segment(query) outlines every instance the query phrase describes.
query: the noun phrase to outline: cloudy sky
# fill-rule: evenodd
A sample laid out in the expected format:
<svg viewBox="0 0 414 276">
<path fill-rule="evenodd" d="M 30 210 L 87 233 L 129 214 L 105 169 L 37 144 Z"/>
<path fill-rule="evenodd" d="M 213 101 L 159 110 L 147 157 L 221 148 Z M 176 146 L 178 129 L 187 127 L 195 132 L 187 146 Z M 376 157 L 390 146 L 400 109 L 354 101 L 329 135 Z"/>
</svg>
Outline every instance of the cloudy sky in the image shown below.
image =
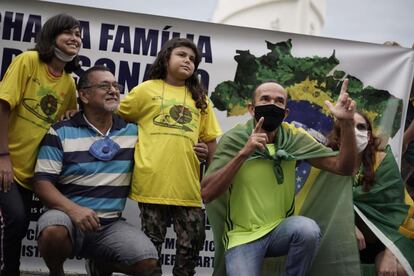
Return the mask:
<svg viewBox="0 0 414 276">
<path fill-rule="evenodd" d="M 405 47 L 410 47 L 414 42 L 414 0 L 326 0 L 326 21 L 321 34 L 323 36 L 376 43 L 383 43 L 384 41 L 391 40 L 397 41 Z M 114 0 L 43 0 L 48 1 L 58 2 L 111 9 L 116 9 L 151 14 L 203 21 L 210 21 L 218 0 L 196 0 L 192 1 L 184 0 L 117 0 L 114 8 Z"/>
<path fill-rule="evenodd" d="M 349 0 L 345 1 L 341 0 L 327 0 L 326 20 L 322 35 L 330 37 L 342 38 L 346 39 L 379 43 L 389 40 L 398 41 L 402 46 L 409 47 L 414 43 L 414 0 Z"/>
</svg>

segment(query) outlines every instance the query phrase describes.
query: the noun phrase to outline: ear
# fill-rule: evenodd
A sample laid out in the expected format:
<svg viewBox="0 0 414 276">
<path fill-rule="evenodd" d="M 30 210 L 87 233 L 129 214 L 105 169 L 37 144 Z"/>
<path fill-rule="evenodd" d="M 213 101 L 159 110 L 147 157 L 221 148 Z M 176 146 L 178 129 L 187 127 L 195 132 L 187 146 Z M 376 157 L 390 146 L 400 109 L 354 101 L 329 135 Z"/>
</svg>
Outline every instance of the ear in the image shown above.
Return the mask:
<svg viewBox="0 0 414 276">
<path fill-rule="evenodd" d="M 289 110 L 287 107 L 285 110 L 285 114 L 284 118 L 285 120 L 288 116 L 289 114 Z"/>
<path fill-rule="evenodd" d="M 88 96 L 89 92 L 88 94 L 85 90 L 81 89 L 83 90 L 79 90 L 78 93 L 80 101 L 84 104 L 87 104 L 89 101 Z"/>
<path fill-rule="evenodd" d="M 251 103 L 249 103 L 247 107 L 249 112 L 250 113 L 253 118 L 254 116 L 254 105 Z"/>
</svg>

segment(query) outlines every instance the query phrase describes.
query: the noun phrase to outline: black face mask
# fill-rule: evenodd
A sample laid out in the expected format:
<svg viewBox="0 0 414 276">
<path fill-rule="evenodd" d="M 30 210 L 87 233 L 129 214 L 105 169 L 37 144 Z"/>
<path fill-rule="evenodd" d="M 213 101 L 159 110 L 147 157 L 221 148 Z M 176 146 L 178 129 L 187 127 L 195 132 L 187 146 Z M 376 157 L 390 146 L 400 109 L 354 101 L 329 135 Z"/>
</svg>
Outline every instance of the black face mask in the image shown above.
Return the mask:
<svg viewBox="0 0 414 276">
<path fill-rule="evenodd" d="M 265 105 L 259 105 L 254 107 L 254 113 L 256 121 L 257 122 L 259 121 L 261 117 L 264 117 L 264 121 L 262 127 L 265 131 L 270 132 L 274 131 L 276 128 L 280 126 L 285 116 L 285 109 L 279 107 L 273 104 L 269 104 Z"/>
</svg>

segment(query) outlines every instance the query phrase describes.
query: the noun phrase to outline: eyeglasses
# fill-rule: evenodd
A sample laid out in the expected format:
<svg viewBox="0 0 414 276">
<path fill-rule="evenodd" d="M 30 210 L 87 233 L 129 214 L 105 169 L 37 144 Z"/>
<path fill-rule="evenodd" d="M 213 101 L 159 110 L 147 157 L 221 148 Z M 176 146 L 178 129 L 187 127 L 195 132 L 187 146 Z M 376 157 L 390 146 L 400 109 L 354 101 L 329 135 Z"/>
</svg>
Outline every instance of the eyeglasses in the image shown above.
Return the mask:
<svg viewBox="0 0 414 276">
<path fill-rule="evenodd" d="M 356 126 L 356 127 L 358 130 L 363 131 L 368 130 L 368 125 L 363 123 L 358 123 Z"/>
<path fill-rule="evenodd" d="M 87 86 L 82 87 L 82 89 L 94 88 L 98 88 L 103 90 L 107 92 L 109 92 L 111 91 L 111 87 L 114 87 L 116 91 L 121 92 L 119 91 L 123 91 L 123 86 L 116 82 L 111 83 L 107 82 L 103 82 L 98 84 Z"/>
</svg>

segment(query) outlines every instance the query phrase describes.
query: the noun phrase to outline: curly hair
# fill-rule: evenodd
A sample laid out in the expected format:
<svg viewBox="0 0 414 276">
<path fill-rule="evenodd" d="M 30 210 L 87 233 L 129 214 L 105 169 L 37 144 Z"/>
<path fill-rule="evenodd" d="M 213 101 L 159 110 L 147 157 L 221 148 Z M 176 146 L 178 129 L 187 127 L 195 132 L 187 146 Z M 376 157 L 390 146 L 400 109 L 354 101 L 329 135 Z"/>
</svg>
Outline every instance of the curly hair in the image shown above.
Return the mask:
<svg viewBox="0 0 414 276">
<path fill-rule="evenodd" d="M 374 168 L 376 161 L 376 152 L 381 151 L 380 146 L 381 142 L 380 138 L 373 133 L 373 129 L 372 124 L 366 114 L 360 111 L 356 111 L 356 113 L 363 117 L 366 122 L 368 127 L 368 131 L 370 132 L 369 139 L 367 146 L 362 153 L 362 157 L 361 161 L 363 166 L 362 177 L 361 181 L 363 186 L 363 191 L 368 192 L 375 183 L 375 173 Z M 340 126 L 338 121 L 335 121 L 332 131 L 328 134 L 327 139 L 327 146 L 335 150 L 339 150 L 340 144 Z"/>
<path fill-rule="evenodd" d="M 43 62 L 48 63 L 52 60 L 55 55 L 54 53 L 54 49 L 56 46 L 56 37 L 62 33 L 66 30 L 70 30 L 76 27 L 80 27 L 80 22 L 72 16 L 65 14 L 58 14 L 48 19 L 45 23 L 40 31 L 37 35 L 36 40 L 36 44 L 34 49 L 39 53 L 39 57 Z M 68 73 L 72 73 L 76 69 L 80 68 L 78 55 L 73 60 L 65 64 L 64 70 Z"/>
<path fill-rule="evenodd" d="M 172 38 L 165 43 L 159 52 L 154 62 L 149 70 L 148 77 L 150 79 L 161 79 L 165 80 L 167 76 L 167 66 L 172 52 L 174 48 L 181 47 L 186 47 L 191 49 L 195 53 L 194 66 L 195 66 L 193 74 L 189 78 L 185 80 L 185 84 L 192 94 L 192 98 L 195 102 L 196 107 L 204 113 L 207 107 L 207 94 L 200 81 L 197 75 L 196 71 L 201 60 L 201 56 L 195 44 L 191 40 L 183 38 Z"/>
</svg>

